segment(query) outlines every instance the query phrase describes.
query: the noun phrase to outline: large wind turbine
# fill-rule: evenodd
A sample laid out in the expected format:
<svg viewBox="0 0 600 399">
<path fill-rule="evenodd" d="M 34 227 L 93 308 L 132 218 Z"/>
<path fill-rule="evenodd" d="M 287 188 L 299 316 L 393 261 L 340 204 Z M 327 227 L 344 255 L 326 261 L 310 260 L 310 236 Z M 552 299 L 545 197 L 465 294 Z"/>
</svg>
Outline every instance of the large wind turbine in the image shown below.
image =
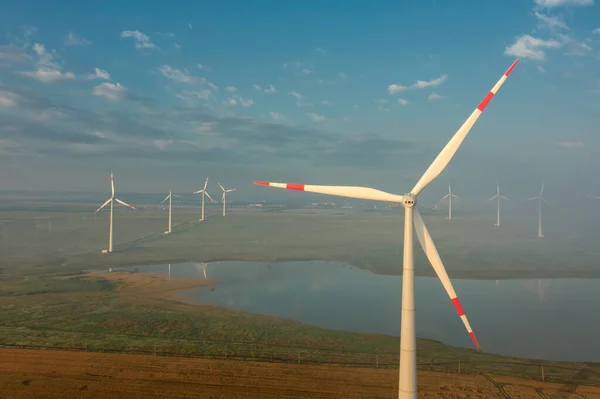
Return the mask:
<svg viewBox="0 0 600 399">
<path fill-rule="evenodd" d="M 403 195 L 397 195 L 366 187 L 346 186 L 330 186 L 295 184 L 267 182 L 255 182 L 255 184 L 280 188 L 369 200 L 401 203 L 405 208 L 404 231 L 404 247 L 402 285 L 402 298 L 399 377 L 399 399 L 417 399 L 416 331 L 415 327 L 414 279 L 413 234 L 413 223 L 420 243 L 426 255 L 444 286 L 476 347 L 480 348 L 429 233 L 418 210 L 415 206 L 419 193 L 443 171 L 454 155 L 462 142 L 481 114 L 517 64 L 518 58 L 509 68 L 446 145 L 411 191 Z"/>
<path fill-rule="evenodd" d="M 459 197 L 453 194 L 452 193 L 450 183 L 448 186 L 448 194 L 447 194 L 439 200 L 441 201 L 447 198 L 448 198 L 449 202 L 448 207 L 448 219 L 451 220 L 452 218 L 452 198 L 457 198 Z"/>
<path fill-rule="evenodd" d="M 135 207 L 132 206 L 115 197 L 114 177 L 112 171 L 110 171 L 111 189 L 111 197 L 100 207 L 93 213 L 95 214 L 103 208 L 110 203 L 110 208 L 109 231 L 109 244 L 107 252 L 112 254 L 113 250 L 113 210 L 115 201 L 125 206 L 135 210 Z"/>
<path fill-rule="evenodd" d="M 551 205 L 550 204 L 543 196 L 544 186 L 544 182 L 542 182 L 542 184 L 539 196 L 528 198 L 526 201 L 532 200 L 539 199 L 538 228 L 538 238 L 543 238 L 544 236 L 542 230 L 542 206 L 544 201 L 547 205 Z"/>
<path fill-rule="evenodd" d="M 211 201 L 215 201 L 211 197 L 206 190 L 208 181 L 208 177 L 207 176 L 203 189 L 194 192 L 193 194 L 197 194 L 202 193 L 202 215 L 200 220 L 198 221 L 204 221 L 205 219 L 205 194 Z"/>
<path fill-rule="evenodd" d="M 172 231 L 172 198 L 173 196 L 177 197 L 181 197 L 177 195 L 173 195 L 171 191 L 169 191 L 169 195 L 161 202 L 161 204 L 168 200 L 169 200 L 169 211 L 168 226 L 168 230 L 164 232 L 166 233 L 164 234 L 170 234 Z"/>
<path fill-rule="evenodd" d="M 226 194 L 230 192 L 236 191 L 236 189 L 228 189 L 226 190 L 219 182 L 218 184 L 221 188 L 223 192 L 222 196 L 223 212 L 223 216 L 226 216 Z"/>
<path fill-rule="evenodd" d="M 495 199 L 497 199 L 497 221 L 495 225 L 496 226 L 500 226 L 500 201 L 501 199 L 508 200 L 508 198 L 500 194 L 499 183 L 498 181 L 497 183 L 497 194 L 489 199 L 487 202 L 489 202 Z"/>
</svg>

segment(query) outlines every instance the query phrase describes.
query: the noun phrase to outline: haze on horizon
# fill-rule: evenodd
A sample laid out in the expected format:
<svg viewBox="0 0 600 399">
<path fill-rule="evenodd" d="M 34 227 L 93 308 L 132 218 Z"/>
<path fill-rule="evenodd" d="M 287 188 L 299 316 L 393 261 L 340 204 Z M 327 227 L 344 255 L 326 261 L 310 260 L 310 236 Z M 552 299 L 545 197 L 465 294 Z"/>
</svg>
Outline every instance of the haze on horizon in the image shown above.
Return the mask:
<svg viewBox="0 0 600 399">
<path fill-rule="evenodd" d="M 235 194 L 248 199 L 263 199 L 267 194 L 251 184 L 256 180 L 361 185 L 402 193 L 410 188 L 491 86 L 517 56 L 521 61 L 510 82 L 490 105 L 444 173 L 427 191 L 443 194 L 450 180 L 458 191 L 491 193 L 498 178 L 507 194 L 512 191 L 534 196 L 544 178 L 550 197 L 600 195 L 597 127 L 600 123 L 600 7 L 591 0 L 539 0 L 528 2 L 449 4 L 434 1 L 405 3 L 321 2 L 286 3 L 233 1 L 226 4 L 189 4 L 184 8 L 152 4 L 142 7 L 112 3 L 95 7 L 92 15 L 87 7 L 24 1 L 3 6 L 0 47 L 0 177 L 3 190 L 107 191 L 109 169 L 113 168 L 120 192 L 191 192 L 207 177 L 239 190 Z M 277 189 L 268 198 L 286 198 Z"/>
</svg>

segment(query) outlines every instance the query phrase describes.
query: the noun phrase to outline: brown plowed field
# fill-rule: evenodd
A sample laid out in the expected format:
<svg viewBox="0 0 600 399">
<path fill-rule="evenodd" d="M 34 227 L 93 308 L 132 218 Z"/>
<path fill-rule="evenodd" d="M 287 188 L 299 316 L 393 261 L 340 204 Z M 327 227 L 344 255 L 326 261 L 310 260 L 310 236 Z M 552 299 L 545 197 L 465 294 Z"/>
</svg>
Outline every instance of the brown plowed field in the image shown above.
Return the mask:
<svg viewBox="0 0 600 399">
<path fill-rule="evenodd" d="M 113 354 L 15 349 L 0 349 L 0 398 L 228 398 L 397 398 L 397 371 L 269 363 L 181 358 L 146 355 Z M 460 375 L 430 372 L 419 372 L 420 398 L 441 398 L 482 399 L 503 397 L 493 383 L 482 376 L 474 375 Z M 567 393 L 575 387 L 491 376 L 514 398 L 549 398 L 553 399 L 580 398 L 600 398 L 600 388 L 576 387 L 574 393 Z M 542 395 L 536 392 L 536 388 L 541 388 Z"/>
</svg>

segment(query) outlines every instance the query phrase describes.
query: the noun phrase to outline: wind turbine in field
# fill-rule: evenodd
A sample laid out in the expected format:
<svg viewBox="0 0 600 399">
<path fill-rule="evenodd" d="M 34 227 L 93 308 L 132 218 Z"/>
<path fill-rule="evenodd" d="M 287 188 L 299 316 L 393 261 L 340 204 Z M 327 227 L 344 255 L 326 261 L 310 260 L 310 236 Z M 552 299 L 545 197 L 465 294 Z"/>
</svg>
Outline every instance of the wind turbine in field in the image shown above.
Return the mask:
<svg viewBox="0 0 600 399">
<path fill-rule="evenodd" d="M 448 198 L 449 202 L 448 207 L 448 219 L 451 220 L 452 218 L 452 198 L 457 198 L 459 197 L 453 194 L 452 193 L 450 183 L 448 186 L 448 194 L 447 194 L 438 201 L 441 201 L 447 198 Z"/>
<path fill-rule="evenodd" d="M 218 184 L 223 192 L 222 196 L 223 212 L 223 216 L 226 216 L 226 199 L 227 193 L 232 192 L 237 190 L 235 189 L 228 189 L 226 190 L 219 182 Z"/>
<path fill-rule="evenodd" d="M 215 202 L 214 201 L 211 196 L 210 196 L 206 190 L 208 181 L 208 177 L 207 176 L 203 189 L 194 192 L 193 194 L 197 194 L 202 193 L 202 215 L 200 220 L 198 221 L 204 221 L 205 219 L 205 194 L 211 201 Z"/>
<path fill-rule="evenodd" d="M 517 64 L 518 58 L 509 68 L 463 124 L 435 159 L 411 191 L 403 195 L 397 195 L 366 187 L 346 186 L 330 186 L 295 184 L 267 182 L 255 182 L 254 184 L 280 188 L 369 200 L 401 203 L 405 208 L 404 231 L 404 247 L 402 285 L 402 298 L 400 350 L 399 385 L 399 399 L 417 399 L 416 331 L 415 326 L 413 235 L 413 223 L 420 243 L 427 257 L 451 299 L 471 338 L 477 349 L 481 350 L 451 283 L 430 235 L 424 223 L 416 204 L 419 193 L 443 171 L 451 160 L 462 142 L 481 114 Z"/>
<path fill-rule="evenodd" d="M 497 194 L 489 199 L 487 202 L 489 202 L 495 199 L 497 199 L 497 221 L 495 225 L 496 227 L 500 226 L 500 201 L 501 199 L 508 200 L 508 198 L 500 194 L 499 183 L 498 181 L 497 183 Z"/>
<path fill-rule="evenodd" d="M 550 204 L 543 196 L 544 186 L 544 182 L 542 182 L 542 184 L 539 196 L 529 198 L 525 201 L 528 201 L 537 199 L 539 200 L 538 227 L 538 238 L 543 238 L 544 236 L 542 230 L 542 206 L 544 201 L 547 205 L 551 205 Z"/>
<path fill-rule="evenodd" d="M 177 195 L 173 195 L 171 191 L 169 191 L 169 195 L 161 202 L 161 204 L 168 200 L 169 200 L 169 211 L 168 226 L 168 230 L 164 232 L 166 233 L 164 234 L 170 234 L 172 231 L 172 198 L 173 196 L 177 197 L 181 197 Z"/>
<path fill-rule="evenodd" d="M 114 177 L 112 171 L 110 171 L 111 189 L 111 197 L 100 207 L 94 212 L 94 214 L 98 213 L 100 210 L 110 203 L 110 208 L 109 231 L 109 245 L 107 250 L 101 251 L 104 253 L 108 252 L 109 253 L 113 253 L 113 210 L 115 201 L 134 210 L 136 208 L 132 206 L 115 197 Z"/>
</svg>

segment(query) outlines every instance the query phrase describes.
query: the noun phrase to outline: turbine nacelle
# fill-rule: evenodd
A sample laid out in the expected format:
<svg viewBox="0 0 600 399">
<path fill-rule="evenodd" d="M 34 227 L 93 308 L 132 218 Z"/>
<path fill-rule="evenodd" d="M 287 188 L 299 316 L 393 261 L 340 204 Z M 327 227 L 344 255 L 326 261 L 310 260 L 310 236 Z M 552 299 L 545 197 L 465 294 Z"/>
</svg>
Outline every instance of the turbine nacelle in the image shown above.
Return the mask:
<svg viewBox="0 0 600 399">
<path fill-rule="evenodd" d="M 402 203 L 405 208 L 413 208 L 416 204 L 416 196 L 410 193 L 404 195 Z"/>
</svg>

